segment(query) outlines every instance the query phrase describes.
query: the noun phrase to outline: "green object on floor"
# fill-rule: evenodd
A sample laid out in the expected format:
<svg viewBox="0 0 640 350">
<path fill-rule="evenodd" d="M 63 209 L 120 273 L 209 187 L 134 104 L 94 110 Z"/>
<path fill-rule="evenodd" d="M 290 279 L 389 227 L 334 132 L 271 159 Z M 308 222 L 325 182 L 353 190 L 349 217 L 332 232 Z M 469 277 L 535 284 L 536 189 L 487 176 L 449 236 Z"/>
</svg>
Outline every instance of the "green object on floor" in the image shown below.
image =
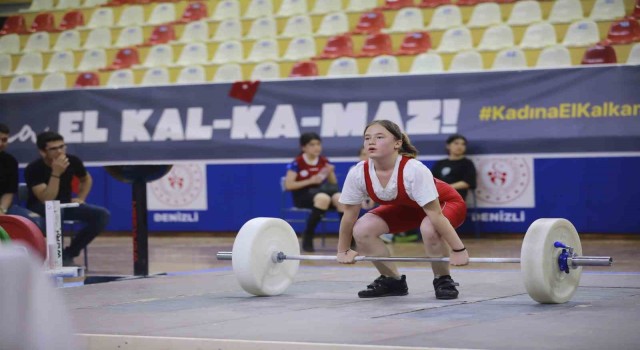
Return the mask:
<svg viewBox="0 0 640 350">
<path fill-rule="evenodd" d="M 0 242 L 7 243 L 11 242 L 11 239 L 7 232 L 0 226 Z"/>
<path fill-rule="evenodd" d="M 419 240 L 420 239 L 420 235 L 416 233 L 399 233 L 401 234 L 396 234 L 394 237 L 394 242 L 399 243 L 411 242 L 415 242 Z"/>
</svg>

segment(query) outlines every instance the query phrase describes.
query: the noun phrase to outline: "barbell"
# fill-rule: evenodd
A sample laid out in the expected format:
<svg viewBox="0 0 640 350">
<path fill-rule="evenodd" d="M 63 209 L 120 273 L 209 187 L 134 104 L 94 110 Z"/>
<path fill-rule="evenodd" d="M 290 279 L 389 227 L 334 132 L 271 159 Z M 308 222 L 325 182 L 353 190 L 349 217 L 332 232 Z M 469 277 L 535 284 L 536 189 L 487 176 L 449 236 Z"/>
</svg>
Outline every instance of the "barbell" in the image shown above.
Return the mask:
<svg viewBox="0 0 640 350">
<path fill-rule="evenodd" d="M 583 266 L 611 266 L 613 261 L 611 257 L 599 256 L 582 256 L 582 248 L 579 236 L 573 224 L 565 219 L 542 218 L 533 222 L 528 229 L 523 240 L 520 258 L 470 258 L 469 263 L 520 263 L 525 288 L 530 297 L 540 303 L 565 303 L 572 297 L 578 286 Z M 336 261 L 336 256 L 308 255 L 300 255 L 299 243 L 294 230 L 286 221 L 276 218 L 259 217 L 250 220 L 243 225 L 235 239 L 231 252 L 218 252 L 216 256 L 218 260 L 231 260 L 234 273 L 240 285 L 246 292 L 258 296 L 273 296 L 282 294 L 292 282 L 298 269 L 300 261 Z M 357 256 L 356 261 L 429 262 L 448 262 L 450 258 L 412 257 L 379 257 Z"/>
</svg>

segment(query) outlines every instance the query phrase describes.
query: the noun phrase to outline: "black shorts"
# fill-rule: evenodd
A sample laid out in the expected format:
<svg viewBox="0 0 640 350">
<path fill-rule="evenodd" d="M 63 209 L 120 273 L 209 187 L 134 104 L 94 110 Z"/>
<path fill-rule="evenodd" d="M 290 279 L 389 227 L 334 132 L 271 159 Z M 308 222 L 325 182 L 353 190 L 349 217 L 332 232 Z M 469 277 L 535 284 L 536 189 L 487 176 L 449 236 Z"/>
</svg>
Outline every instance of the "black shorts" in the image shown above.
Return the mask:
<svg viewBox="0 0 640 350">
<path fill-rule="evenodd" d="M 293 202 L 295 207 L 302 208 L 313 208 L 313 199 L 317 193 L 325 193 L 331 197 L 334 194 L 340 192 L 338 185 L 334 184 L 325 183 L 320 186 L 316 187 L 309 187 L 292 192 Z M 334 207 L 332 204 L 330 208 Z"/>
</svg>

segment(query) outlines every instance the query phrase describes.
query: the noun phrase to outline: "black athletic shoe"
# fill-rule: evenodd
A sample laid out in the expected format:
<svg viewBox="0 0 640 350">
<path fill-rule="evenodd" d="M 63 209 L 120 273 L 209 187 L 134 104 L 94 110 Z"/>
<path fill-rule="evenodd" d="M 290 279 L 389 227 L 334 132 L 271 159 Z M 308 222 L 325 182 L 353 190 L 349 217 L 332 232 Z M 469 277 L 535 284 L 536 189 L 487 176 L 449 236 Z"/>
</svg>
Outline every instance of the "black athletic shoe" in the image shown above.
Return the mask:
<svg viewBox="0 0 640 350">
<path fill-rule="evenodd" d="M 459 292 L 455 287 L 460 285 L 452 280 L 451 275 L 445 275 L 438 278 L 434 279 L 433 283 L 435 291 L 436 299 L 442 299 L 446 300 L 451 299 L 457 299 Z"/>
<path fill-rule="evenodd" d="M 361 298 L 368 298 L 392 296 L 402 296 L 408 294 L 408 289 L 406 281 L 406 276 L 403 274 L 399 280 L 392 277 L 387 277 L 382 275 L 367 286 L 367 289 L 359 291 L 357 295 Z"/>
</svg>

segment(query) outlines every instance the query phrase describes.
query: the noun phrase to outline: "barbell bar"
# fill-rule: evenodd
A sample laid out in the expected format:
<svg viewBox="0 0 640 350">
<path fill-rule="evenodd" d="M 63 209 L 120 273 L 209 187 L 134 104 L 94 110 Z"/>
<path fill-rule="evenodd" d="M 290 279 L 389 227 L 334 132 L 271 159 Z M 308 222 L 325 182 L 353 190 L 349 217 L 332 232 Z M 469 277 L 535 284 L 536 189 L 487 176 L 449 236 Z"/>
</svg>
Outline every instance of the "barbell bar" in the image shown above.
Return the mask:
<svg viewBox="0 0 640 350">
<path fill-rule="evenodd" d="M 469 263 L 520 263 L 525 287 L 529 295 L 535 300 L 541 303 L 563 303 L 569 300 L 577 288 L 582 266 L 612 266 L 613 258 L 604 256 L 581 256 L 582 249 L 579 237 L 575 228 L 567 219 L 545 219 L 535 220 L 528 229 L 523 242 L 520 258 L 469 258 Z M 336 257 L 331 255 L 300 255 L 298 240 L 293 228 L 284 220 L 275 218 L 254 218 L 245 223 L 237 235 L 231 252 L 218 252 L 216 256 L 218 260 L 231 260 L 234 272 L 242 288 L 250 294 L 261 296 L 280 295 L 291 284 L 299 266 L 299 261 L 336 261 Z M 356 256 L 355 261 L 422 262 L 449 262 L 449 258 L 419 257 L 378 257 Z"/>
</svg>

